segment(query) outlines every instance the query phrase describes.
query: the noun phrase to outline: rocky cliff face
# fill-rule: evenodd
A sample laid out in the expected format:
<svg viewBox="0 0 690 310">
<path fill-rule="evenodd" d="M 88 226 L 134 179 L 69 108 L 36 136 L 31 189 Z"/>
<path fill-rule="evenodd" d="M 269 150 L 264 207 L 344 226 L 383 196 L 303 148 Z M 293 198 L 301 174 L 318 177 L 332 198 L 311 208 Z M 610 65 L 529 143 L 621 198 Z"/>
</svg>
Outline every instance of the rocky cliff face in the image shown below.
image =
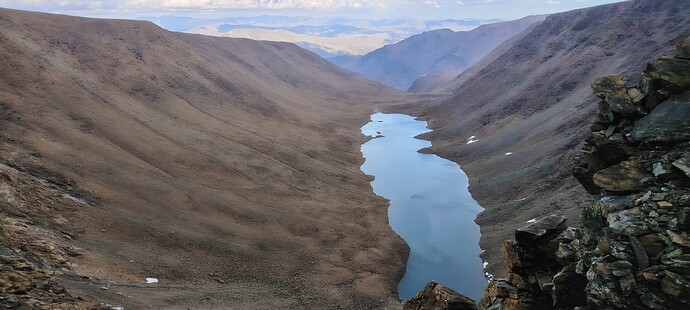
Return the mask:
<svg viewBox="0 0 690 310">
<path fill-rule="evenodd" d="M 515 241 L 506 241 L 502 249 L 509 271 L 507 279 L 494 279 L 487 288 L 479 306 L 486 309 L 571 309 L 578 307 L 597 309 L 686 309 L 690 299 L 690 145 L 690 41 L 686 39 L 678 41 L 676 56 L 656 59 L 647 66 L 637 86 L 627 86 L 618 75 L 596 79 L 592 84 L 593 94 L 602 99 L 587 142 L 575 161 L 573 174 L 589 192 L 598 195 L 592 203 L 583 208 L 579 227 L 567 227 L 565 217 L 557 215 L 546 216 L 515 232 Z M 422 309 L 411 305 L 422 299 L 432 299 L 434 295 L 416 297 L 407 303 L 408 309 Z"/>
</svg>

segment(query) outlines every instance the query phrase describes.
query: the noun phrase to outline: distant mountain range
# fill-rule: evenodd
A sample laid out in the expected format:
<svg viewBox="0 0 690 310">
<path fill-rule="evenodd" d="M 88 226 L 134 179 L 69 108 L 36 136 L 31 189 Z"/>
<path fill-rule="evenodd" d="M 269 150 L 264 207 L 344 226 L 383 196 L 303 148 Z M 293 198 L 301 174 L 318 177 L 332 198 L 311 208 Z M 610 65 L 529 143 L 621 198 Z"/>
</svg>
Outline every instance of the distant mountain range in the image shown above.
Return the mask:
<svg viewBox="0 0 690 310">
<path fill-rule="evenodd" d="M 140 19 L 149 20 L 168 30 L 224 37 L 245 38 L 260 40 L 288 42 L 294 43 L 325 58 L 344 55 L 363 55 L 387 44 L 392 44 L 416 34 L 437 29 L 451 29 L 455 31 L 464 31 L 473 29 L 481 25 L 501 21 L 496 19 L 479 20 L 475 19 L 454 19 L 423 21 L 407 18 L 377 20 L 363 19 L 352 19 L 340 17 L 332 18 L 323 18 L 276 16 L 239 17 L 216 19 L 205 19 L 170 16 L 162 17 L 141 17 Z"/>
<path fill-rule="evenodd" d="M 330 61 L 344 68 L 360 73 L 364 76 L 394 87 L 407 89 L 418 77 L 431 73 L 454 71 L 458 73 L 468 68 L 477 62 L 502 43 L 526 29 L 531 25 L 544 20 L 545 16 L 530 16 L 518 20 L 484 25 L 468 31 L 455 31 L 448 29 L 435 30 L 415 35 L 397 43 L 385 46 L 361 57 L 347 55 L 330 58 Z"/>
</svg>

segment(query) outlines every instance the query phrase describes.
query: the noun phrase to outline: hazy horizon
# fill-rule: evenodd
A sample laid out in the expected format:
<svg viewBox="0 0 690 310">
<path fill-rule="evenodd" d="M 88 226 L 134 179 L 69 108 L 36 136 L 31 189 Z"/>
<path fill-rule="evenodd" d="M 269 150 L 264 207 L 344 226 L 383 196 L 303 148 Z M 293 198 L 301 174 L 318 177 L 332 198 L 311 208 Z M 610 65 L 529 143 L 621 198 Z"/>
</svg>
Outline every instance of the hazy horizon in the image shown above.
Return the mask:
<svg viewBox="0 0 690 310">
<path fill-rule="evenodd" d="M 304 0 L 170 0 L 106 1 L 66 0 L 57 1 L 51 0 L 1 0 L 0 7 L 89 17 L 108 18 L 141 19 L 145 17 L 175 16 L 201 18 L 218 18 L 267 15 L 272 16 L 297 16 L 330 18 L 334 17 L 374 19 L 407 18 L 422 20 L 466 19 L 499 19 L 506 20 L 515 19 L 530 15 L 548 14 L 621 1 L 617 0 L 521 0 L 514 1 L 498 0 L 356 0 L 328 0 L 324 1 Z"/>
</svg>

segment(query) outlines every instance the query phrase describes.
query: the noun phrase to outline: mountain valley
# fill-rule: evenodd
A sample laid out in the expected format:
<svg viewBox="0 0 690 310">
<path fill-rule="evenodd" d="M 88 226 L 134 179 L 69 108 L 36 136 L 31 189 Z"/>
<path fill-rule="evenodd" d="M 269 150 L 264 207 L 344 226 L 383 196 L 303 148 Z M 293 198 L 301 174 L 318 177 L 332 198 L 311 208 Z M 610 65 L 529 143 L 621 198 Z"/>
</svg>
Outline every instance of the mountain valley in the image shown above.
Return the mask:
<svg viewBox="0 0 690 310">
<path fill-rule="evenodd" d="M 655 303 L 651 295 L 670 294 L 676 299 L 659 303 L 675 309 L 690 293 L 685 284 L 688 233 L 685 160 L 684 109 L 677 108 L 672 141 L 666 144 L 638 143 L 627 135 L 663 101 L 687 103 L 687 39 L 690 35 L 690 1 L 634 0 L 480 26 L 471 31 L 432 30 L 360 56 L 345 55 L 327 60 L 295 44 L 167 31 L 148 21 L 85 18 L 0 8 L 0 259 L 4 267 L 0 280 L 0 304 L 10 308 L 123 309 L 452 309 L 451 299 L 472 309 L 572 308 L 585 302 L 592 307 L 616 307 L 606 300 L 632 300 L 630 278 L 644 291 L 626 306 Z M 418 152 L 436 154 L 459 165 L 469 179 L 469 191 L 484 209 L 475 220 L 481 230 L 481 257 L 490 282 L 482 299 L 474 302 L 434 282 L 407 303 L 398 299 L 398 283 L 404 276 L 410 248 L 389 226 L 388 200 L 373 193 L 372 176 L 363 173 L 361 145 L 370 139 L 360 130 L 374 112 L 408 114 L 428 122 L 430 131 L 417 137 L 432 143 Z M 623 234 L 604 206 L 589 203 L 595 199 L 634 199 L 614 206 L 645 211 L 635 219 L 658 223 L 659 215 L 680 224 L 643 232 L 652 248 L 668 238 L 667 254 L 651 255 L 645 264 L 633 237 Z M 645 166 L 645 186 L 618 192 L 599 175 L 608 152 Z M 592 281 L 575 271 L 575 261 L 608 263 L 614 256 L 625 273 L 614 277 L 601 267 Z M 577 255 L 535 266 L 524 263 L 532 256 L 549 255 L 575 239 Z M 553 287 L 557 273 L 575 290 L 590 293 L 564 301 L 562 286 Z M 620 96 L 631 102 L 656 102 L 633 112 L 614 110 Z M 617 233 L 582 237 L 602 229 Z M 673 59 L 671 69 L 658 67 L 665 59 Z M 615 145 L 595 143 L 602 134 Z M 562 235 L 580 229 L 567 242 Z M 585 219 L 580 226 L 577 220 L 584 211 Z"/>
</svg>

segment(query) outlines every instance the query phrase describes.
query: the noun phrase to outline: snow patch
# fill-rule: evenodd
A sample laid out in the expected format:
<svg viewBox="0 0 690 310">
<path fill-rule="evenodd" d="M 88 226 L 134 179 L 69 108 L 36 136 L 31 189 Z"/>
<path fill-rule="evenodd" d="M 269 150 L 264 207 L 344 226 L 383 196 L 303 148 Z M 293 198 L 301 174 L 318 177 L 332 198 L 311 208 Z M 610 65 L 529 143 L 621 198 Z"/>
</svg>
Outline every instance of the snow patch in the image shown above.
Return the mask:
<svg viewBox="0 0 690 310">
<path fill-rule="evenodd" d="M 527 223 L 532 223 L 536 222 L 536 218 L 535 218 L 528 220 Z"/>
<path fill-rule="evenodd" d="M 148 277 L 150 278 L 146 278 L 146 283 L 149 284 L 157 283 L 160 281 L 156 278 L 152 278 Z"/>
<path fill-rule="evenodd" d="M 484 261 L 483 264 L 483 268 L 488 268 L 486 267 L 490 264 L 488 262 Z"/>
<path fill-rule="evenodd" d="M 510 152 L 505 153 L 506 156 L 512 155 L 514 153 Z"/>
</svg>

